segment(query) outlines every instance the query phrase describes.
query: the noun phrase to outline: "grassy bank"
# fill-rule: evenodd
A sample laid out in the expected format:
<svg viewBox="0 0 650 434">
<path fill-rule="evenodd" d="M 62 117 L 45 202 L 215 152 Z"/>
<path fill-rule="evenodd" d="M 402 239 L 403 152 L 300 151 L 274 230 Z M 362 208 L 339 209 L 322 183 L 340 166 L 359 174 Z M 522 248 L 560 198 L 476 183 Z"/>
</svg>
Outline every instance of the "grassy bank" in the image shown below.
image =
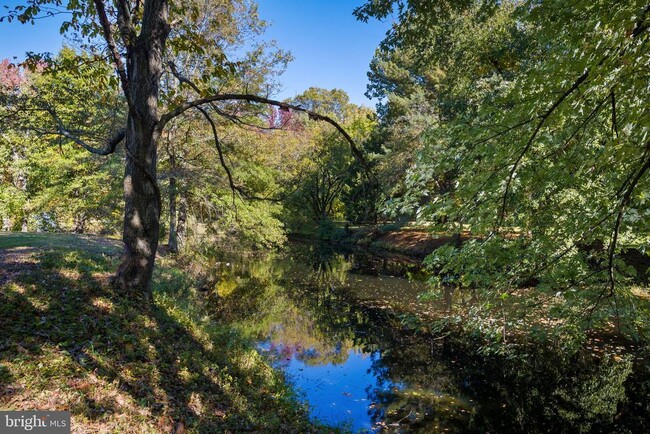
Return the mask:
<svg viewBox="0 0 650 434">
<path fill-rule="evenodd" d="M 154 305 L 147 309 L 139 296 L 115 292 L 107 281 L 118 263 L 119 243 L 101 238 L 59 234 L 0 234 L 0 367 L 0 408 L 16 410 L 41 409 L 72 411 L 73 432 L 311 432 L 324 430 L 309 423 L 306 410 L 299 405 L 281 374 L 271 368 L 246 341 L 210 314 L 216 300 L 197 292 L 189 277 L 176 268 L 172 260 L 163 258 L 158 262 L 154 287 Z"/>
</svg>

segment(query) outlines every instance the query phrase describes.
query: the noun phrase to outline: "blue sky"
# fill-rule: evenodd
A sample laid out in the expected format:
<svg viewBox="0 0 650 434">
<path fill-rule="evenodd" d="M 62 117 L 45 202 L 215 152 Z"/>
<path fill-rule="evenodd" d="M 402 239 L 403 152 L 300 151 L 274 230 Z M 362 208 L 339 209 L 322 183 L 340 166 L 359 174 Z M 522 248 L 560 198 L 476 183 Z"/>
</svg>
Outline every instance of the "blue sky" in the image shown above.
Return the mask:
<svg viewBox="0 0 650 434">
<path fill-rule="evenodd" d="M 355 7 L 363 4 L 364 0 L 258 0 L 260 17 L 272 23 L 265 36 L 277 41 L 280 48 L 291 51 L 294 60 L 280 79 L 284 87 L 278 98 L 292 97 L 312 86 L 343 89 L 349 94 L 352 102 L 369 106 L 375 105 L 363 95 L 366 89 L 368 65 L 376 48 L 390 26 L 389 22 L 372 21 L 368 23 L 358 22 L 351 13 Z M 22 59 L 26 51 L 41 52 L 56 52 L 62 46 L 63 38 L 58 32 L 62 18 L 55 17 L 38 21 L 35 25 L 0 22 L 0 59 L 16 57 Z M 14 5 L 20 2 L 12 0 L 0 0 L 0 5 Z M 5 7 L 1 7 L 0 15 L 4 15 Z"/>
</svg>

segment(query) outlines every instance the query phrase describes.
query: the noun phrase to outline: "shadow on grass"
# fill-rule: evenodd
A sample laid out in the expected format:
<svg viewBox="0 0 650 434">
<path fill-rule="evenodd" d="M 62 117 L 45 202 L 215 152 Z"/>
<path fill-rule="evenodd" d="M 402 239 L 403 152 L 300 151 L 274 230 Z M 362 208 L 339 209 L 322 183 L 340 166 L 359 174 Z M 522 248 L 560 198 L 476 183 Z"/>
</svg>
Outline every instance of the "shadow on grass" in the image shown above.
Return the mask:
<svg viewBox="0 0 650 434">
<path fill-rule="evenodd" d="M 227 431 L 304 432 L 318 429 L 308 423 L 305 410 L 299 407 L 279 374 L 271 369 L 233 331 L 210 318 L 209 299 L 197 297 L 185 276 L 173 269 L 158 270 L 154 307 L 146 308 L 140 296 L 117 293 L 108 285 L 109 271 L 116 267 L 115 260 L 101 253 L 58 248 L 34 253 L 32 263 L 16 256 L 0 255 L 0 269 L 13 269 L 12 275 L 0 283 L 0 329 L 4 332 L 0 341 L 0 407 L 15 409 L 42 408 L 71 411 L 76 424 L 92 429 L 98 428 L 126 432 L 158 431 L 173 432 L 222 432 Z"/>
</svg>

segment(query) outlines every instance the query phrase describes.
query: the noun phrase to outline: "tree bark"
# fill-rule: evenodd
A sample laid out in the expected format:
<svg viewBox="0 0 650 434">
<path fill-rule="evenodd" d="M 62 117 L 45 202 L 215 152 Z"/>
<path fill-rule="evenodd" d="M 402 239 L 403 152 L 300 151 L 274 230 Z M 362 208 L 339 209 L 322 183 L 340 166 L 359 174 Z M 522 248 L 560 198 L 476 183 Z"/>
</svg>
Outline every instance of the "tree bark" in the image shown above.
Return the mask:
<svg viewBox="0 0 650 434">
<path fill-rule="evenodd" d="M 145 3 L 142 30 L 136 41 L 127 49 L 126 64 L 129 79 L 125 84 L 129 109 L 125 142 L 126 156 L 126 166 L 124 179 L 125 209 L 123 234 L 124 250 L 121 264 L 114 279 L 114 284 L 121 289 L 144 293 L 147 299 L 151 300 L 151 281 L 159 238 L 161 204 L 160 191 L 156 181 L 157 155 L 157 145 L 160 133 L 157 127 L 159 122 L 158 105 L 160 79 L 163 67 L 162 60 L 165 42 L 169 32 L 167 2 L 163 0 L 153 0 Z"/>
<path fill-rule="evenodd" d="M 122 257 L 122 262 L 113 281 L 118 287 L 143 291 L 148 298 L 151 294 L 151 279 L 158 242 L 160 225 L 160 204 L 159 191 L 155 181 L 156 171 L 156 141 L 152 134 L 152 128 L 145 122 L 137 122 L 130 117 L 126 140 L 127 158 L 124 180 L 125 202 L 125 212 L 123 232 L 124 251 Z"/>
<path fill-rule="evenodd" d="M 170 252 L 175 253 L 179 252 L 178 251 L 177 216 L 177 210 L 176 206 L 177 200 L 177 179 L 173 176 L 170 177 L 169 194 L 169 231 L 168 248 Z M 171 157 L 170 162 L 173 168 L 173 157 Z"/>
<path fill-rule="evenodd" d="M 177 239 L 180 250 L 186 246 L 187 232 L 187 199 L 185 195 L 181 192 L 179 195 L 178 220 L 177 221 Z"/>
</svg>

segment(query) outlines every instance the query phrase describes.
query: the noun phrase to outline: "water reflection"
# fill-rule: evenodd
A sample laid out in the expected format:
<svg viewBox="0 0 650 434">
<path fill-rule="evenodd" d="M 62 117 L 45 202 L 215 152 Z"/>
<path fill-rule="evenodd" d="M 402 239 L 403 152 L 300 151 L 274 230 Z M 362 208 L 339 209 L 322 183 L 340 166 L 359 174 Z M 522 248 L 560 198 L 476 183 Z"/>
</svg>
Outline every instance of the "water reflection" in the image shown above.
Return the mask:
<svg viewBox="0 0 650 434">
<path fill-rule="evenodd" d="M 302 396 L 310 404 L 312 416 L 329 423 L 345 427 L 353 431 L 373 429 L 372 422 L 383 418 L 383 408 L 368 398 L 383 381 L 373 369 L 373 361 L 381 357 L 379 352 L 366 353 L 357 349 L 350 349 L 346 351 L 335 349 L 341 356 L 338 361 L 326 362 L 320 360 L 316 364 L 313 356 L 320 359 L 315 349 L 307 349 L 303 352 L 291 354 L 269 343 L 264 343 L 259 347 L 276 362 L 276 366 L 281 367 L 299 388 Z M 380 390 L 384 394 L 390 394 L 394 384 L 390 383 Z M 369 409 L 375 409 L 378 413 L 369 418 Z"/>
<path fill-rule="evenodd" d="M 495 356 L 482 356 L 475 353 L 472 337 L 445 338 L 406 327 L 396 312 L 415 309 L 441 315 L 471 302 L 472 294 L 454 294 L 450 288 L 436 301 L 421 301 L 416 296 L 425 288 L 423 283 L 395 276 L 418 276 L 416 268 L 387 257 L 376 257 L 305 246 L 280 257 L 215 259 L 216 289 L 220 297 L 219 314 L 244 334 L 259 343 L 260 350 L 285 372 L 311 406 L 313 416 L 351 431 L 424 432 L 617 432 L 648 432 L 650 378 L 645 361 L 633 371 L 631 362 L 604 358 L 596 361 L 589 355 L 565 357 L 542 348 L 535 355 L 508 360 Z"/>
</svg>

